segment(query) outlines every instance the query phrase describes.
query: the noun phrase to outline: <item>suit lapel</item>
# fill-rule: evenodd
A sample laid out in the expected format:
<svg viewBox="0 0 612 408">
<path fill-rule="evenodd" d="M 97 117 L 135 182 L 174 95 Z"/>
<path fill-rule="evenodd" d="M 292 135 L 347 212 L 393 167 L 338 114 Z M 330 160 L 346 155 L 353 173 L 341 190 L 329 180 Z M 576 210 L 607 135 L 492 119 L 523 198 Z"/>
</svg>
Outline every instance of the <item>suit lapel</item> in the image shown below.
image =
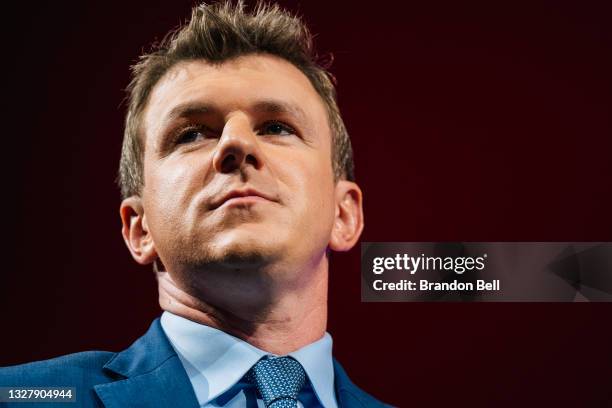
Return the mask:
<svg viewBox="0 0 612 408">
<path fill-rule="evenodd" d="M 113 382 L 94 386 L 94 390 L 106 408 L 122 408 L 127 407 L 150 408 L 198 408 L 199 405 L 190 381 L 179 358 L 166 337 L 158 318 L 154 320 L 146 334 L 133 343 L 128 349 L 116 354 L 102 367 L 119 379 Z M 334 359 L 335 390 L 340 408 L 386 407 L 353 384 L 340 364 Z"/>
<path fill-rule="evenodd" d="M 379 408 L 390 407 L 382 403 L 360 389 L 351 381 L 343 368 L 335 358 L 334 361 L 335 390 L 339 408 Z"/>
<path fill-rule="evenodd" d="M 119 380 L 109 383 L 97 385 L 93 388 L 106 408 L 138 407 L 143 408 L 163 407 L 180 408 L 198 408 L 199 406 L 191 384 L 180 360 L 164 334 L 158 318 L 152 324 L 146 334 L 139 339 L 127 349 L 115 355 L 105 364 L 104 369 L 119 376 Z"/>
</svg>

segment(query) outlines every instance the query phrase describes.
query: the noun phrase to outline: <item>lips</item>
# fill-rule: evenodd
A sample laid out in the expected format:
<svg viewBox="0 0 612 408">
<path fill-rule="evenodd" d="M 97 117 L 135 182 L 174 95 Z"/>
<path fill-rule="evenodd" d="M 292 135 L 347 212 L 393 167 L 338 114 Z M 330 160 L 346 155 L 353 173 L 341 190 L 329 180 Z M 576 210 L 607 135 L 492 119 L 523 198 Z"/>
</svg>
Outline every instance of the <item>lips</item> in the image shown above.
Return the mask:
<svg viewBox="0 0 612 408">
<path fill-rule="evenodd" d="M 215 209 L 221 206 L 231 199 L 238 198 L 254 197 L 255 198 L 264 199 L 270 201 L 276 201 L 273 197 L 265 193 L 252 189 L 246 189 L 242 190 L 232 190 L 226 194 L 223 195 L 219 198 L 212 201 L 211 205 L 211 209 Z"/>
</svg>

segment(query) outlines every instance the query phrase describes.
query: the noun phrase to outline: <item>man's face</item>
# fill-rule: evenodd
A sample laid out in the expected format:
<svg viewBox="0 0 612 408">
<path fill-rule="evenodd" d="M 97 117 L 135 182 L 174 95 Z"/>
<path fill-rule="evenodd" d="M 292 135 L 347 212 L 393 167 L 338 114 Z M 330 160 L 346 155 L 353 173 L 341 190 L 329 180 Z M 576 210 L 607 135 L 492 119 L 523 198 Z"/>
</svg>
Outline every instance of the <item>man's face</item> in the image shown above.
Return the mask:
<svg viewBox="0 0 612 408">
<path fill-rule="evenodd" d="M 183 62 L 172 68 L 154 88 L 144 113 L 143 132 L 145 136 L 143 204 L 144 217 L 158 255 L 170 271 L 218 265 L 237 267 L 280 263 L 290 269 L 295 264 L 304 265 L 323 255 L 329 241 L 335 215 L 334 182 L 331 159 L 331 137 L 326 110 L 319 96 L 303 73 L 287 61 L 273 56 L 260 54 L 245 56 L 216 65 L 201 61 Z"/>
</svg>

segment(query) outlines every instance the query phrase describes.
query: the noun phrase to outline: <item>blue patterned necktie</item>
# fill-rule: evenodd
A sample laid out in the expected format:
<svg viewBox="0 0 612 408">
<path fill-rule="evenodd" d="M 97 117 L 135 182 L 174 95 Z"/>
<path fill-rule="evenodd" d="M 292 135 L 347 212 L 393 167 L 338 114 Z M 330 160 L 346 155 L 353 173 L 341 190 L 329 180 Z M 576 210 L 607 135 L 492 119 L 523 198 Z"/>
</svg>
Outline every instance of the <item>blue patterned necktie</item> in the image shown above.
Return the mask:
<svg viewBox="0 0 612 408">
<path fill-rule="evenodd" d="M 246 380 L 256 386 L 265 404 L 266 408 L 297 408 L 297 398 L 300 391 L 304 385 L 306 380 L 306 375 L 301 363 L 290 357 L 271 357 L 262 359 L 253 366 L 246 375 Z"/>
</svg>

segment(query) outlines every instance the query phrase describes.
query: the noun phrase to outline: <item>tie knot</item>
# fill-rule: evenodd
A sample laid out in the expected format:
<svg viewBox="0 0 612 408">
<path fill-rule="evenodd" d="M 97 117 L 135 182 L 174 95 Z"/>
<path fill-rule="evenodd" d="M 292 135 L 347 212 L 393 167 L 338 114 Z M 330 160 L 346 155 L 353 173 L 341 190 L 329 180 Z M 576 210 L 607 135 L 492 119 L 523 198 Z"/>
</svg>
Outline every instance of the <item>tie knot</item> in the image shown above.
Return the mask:
<svg viewBox="0 0 612 408">
<path fill-rule="evenodd" d="M 275 408 L 282 408 L 297 407 L 297 398 L 300 391 L 304 385 L 306 380 L 306 375 L 301 363 L 290 357 L 272 357 L 262 359 L 253 366 L 246 375 L 246 378 L 250 383 L 255 384 L 264 401 L 266 407 Z"/>
</svg>

